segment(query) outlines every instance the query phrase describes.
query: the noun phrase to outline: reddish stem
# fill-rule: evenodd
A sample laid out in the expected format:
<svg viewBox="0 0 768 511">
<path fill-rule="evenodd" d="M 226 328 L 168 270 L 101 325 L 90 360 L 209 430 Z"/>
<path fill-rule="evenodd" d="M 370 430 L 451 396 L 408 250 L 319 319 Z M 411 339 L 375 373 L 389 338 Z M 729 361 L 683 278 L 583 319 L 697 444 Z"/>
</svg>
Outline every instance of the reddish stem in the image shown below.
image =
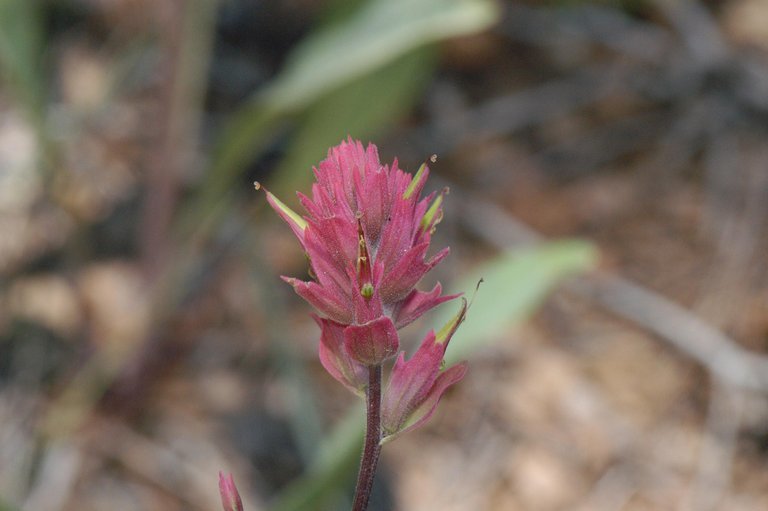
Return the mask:
<svg viewBox="0 0 768 511">
<path fill-rule="evenodd" d="M 381 394 L 382 372 L 381 364 L 369 367 L 369 383 L 366 393 L 366 409 L 367 415 L 366 430 L 363 453 L 356 488 L 352 511 L 363 511 L 367 509 L 381 448 Z"/>
</svg>

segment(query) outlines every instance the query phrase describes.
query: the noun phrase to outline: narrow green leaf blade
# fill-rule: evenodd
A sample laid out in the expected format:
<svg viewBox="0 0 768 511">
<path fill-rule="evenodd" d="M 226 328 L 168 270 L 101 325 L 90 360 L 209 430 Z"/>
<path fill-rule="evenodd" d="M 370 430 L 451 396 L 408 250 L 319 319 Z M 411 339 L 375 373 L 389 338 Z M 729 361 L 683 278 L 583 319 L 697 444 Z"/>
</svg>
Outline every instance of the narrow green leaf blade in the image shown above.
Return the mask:
<svg viewBox="0 0 768 511">
<path fill-rule="evenodd" d="M 499 13 L 496 3 L 490 0 L 370 0 L 344 25 L 331 27 L 308 38 L 294 52 L 282 74 L 265 93 L 265 102 L 279 109 L 292 109 L 302 107 L 328 91 L 383 65 L 412 49 L 447 38 L 476 32 L 485 29 L 498 19 Z"/>
<path fill-rule="evenodd" d="M 0 78 L 16 97 L 34 123 L 40 122 L 44 100 L 45 78 L 42 64 L 43 44 L 43 19 L 39 0 L 0 0 Z"/>
<path fill-rule="evenodd" d="M 507 252 L 477 269 L 461 281 L 458 288 L 470 292 L 481 278 L 485 281 L 480 287 L 465 321 L 456 333 L 446 354 L 446 364 L 451 364 L 470 357 L 477 351 L 499 336 L 505 329 L 520 323 L 532 314 L 550 292 L 563 278 L 588 269 L 595 265 L 597 256 L 595 248 L 585 241 L 567 240 L 546 243 L 535 247 Z M 455 312 L 450 306 L 444 306 L 434 324 L 440 325 L 448 321 Z"/>
<path fill-rule="evenodd" d="M 305 475 L 297 480 L 282 492 L 271 507 L 271 511 L 323 511 L 329 509 L 334 499 L 343 491 L 347 491 L 346 485 L 353 483 L 353 479 L 360 457 L 365 422 L 362 403 L 356 403 L 350 410 L 347 415 L 336 427 L 331 435 L 325 439 L 319 450 L 316 462 Z"/>
</svg>

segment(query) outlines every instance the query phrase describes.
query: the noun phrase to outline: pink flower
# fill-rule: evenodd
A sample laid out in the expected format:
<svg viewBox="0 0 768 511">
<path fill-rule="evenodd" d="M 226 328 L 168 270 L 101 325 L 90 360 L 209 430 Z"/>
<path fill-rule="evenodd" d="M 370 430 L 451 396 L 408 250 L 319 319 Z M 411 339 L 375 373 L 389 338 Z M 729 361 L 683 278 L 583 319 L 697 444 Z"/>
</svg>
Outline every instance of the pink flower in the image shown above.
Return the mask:
<svg viewBox="0 0 768 511">
<path fill-rule="evenodd" d="M 467 306 L 466 300 L 462 299 L 463 303 L 459 313 L 436 334 L 433 330 L 427 334 L 420 347 L 409 360 L 405 362 L 404 353 L 400 353 L 394 365 L 388 386 L 384 395 L 381 412 L 383 436 L 382 442 L 388 441 L 403 433 L 414 429 L 425 423 L 433 414 L 439 401 L 446 389 L 463 378 L 466 372 L 466 364 L 462 363 L 443 370 L 443 357 L 449 341 L 465 317 Z"/>
<path fill-rule="evenodd" d="M 430 171 L 424 164 L 413 177 L 399 169 L 396 160 L 389 166 L 380 163 L 376 146 L 370 143 L 367 148 L 351 138 L 328 151 L 328 156 L 314 170 L 316 181 L 313 185 L 311 198 L 299 193 L 299 199 L 308 215 L 300 216 L 267 191 L 267 199 L 276 212 L 289 224 L 309 258 L 312 280 L 304 281 L 295 278 L 283 277 L 297 292 L 325 317 L 317 320 L 323 332 L 320 345 L 320 357 L 324 366 L 333 377 L 359 394 L 366 384 L 366 367 L 377 365 L 396 354 L 399 348 L 398 329 L 410 323 L 432 308 L 459 295 L 442 296 L 439 283 L 429 293 L 414 289 L 419 280 L 449 253 L 446 247 L 431 258 L 427 257 L 432 231 L 441 218 L 443 193 L 419 197 Z"/>
<path fill-rule="evenodd" d="M 268 202 L 293 230 L 309 259 L 311 281 L 281 277 L 322 314 L 313 317 L 321 329 L 318 358 L 330 375 L 366 401 L 366 429 L 363 451 L 353 505 L 354 509 L 366 510 L 382 444 L 425 423 L 433 413 L 446 389 L 463 378 L 467 368 L 464 363 L 445 369 L 443 357 L 449 341 L 467 314 L 467 301 L 463 298 L 460 312 L 437 333 L 430 331 L 415 354 L 407 362 L 402 351 L 394 364 L 385 393 L 382 397 L 382 363 L 397 354 L 400 346 L 398 330 L 434 307 L 460 295 L 442 296 L 439 282 L 430 292 L 417 291 L 415 286 L 428 271 L 448 255 L 448 247 L 431 257 L 427 256 L 432 233 L 441 219 L 443 194 L 420 197 L 429 172 L 425 163 L 412 177 L 399 169 L 396 160 L 389 166 L 380 163 L 376 146 L 370 143 L 367 148 L 350 138 L 329 150 L 327 158 L 314 169 L 316 179 L 310 198 L 300 193 L 298 197 L 307 214 L 301 217 L 271 193 L 266 192 Z M 234 482 L 219 476 L 225 511 L 235 511 Z"/>
<path fill-rule="evenodd" d="M 222 472 L 219 472 L 219 488 L 224 511 L 243 511 L 243 505 L 238 491 L 234 482 L 232 474 L 231 474 L 226 478 Z"/>
<path fill-rule="evenodd" d="M 368 372 L 364 366 L 351 357 L 344 344 L 344 334 L 345 326 L 330 320 L 313 315 L 315 320 L 321 328 L 321 336 L 319 348 L 319 357 L 322 365 L 334 378 L 355 393 L 363 397 L 365 396 L 365 388 L 368 384 Z"/>
</svg>

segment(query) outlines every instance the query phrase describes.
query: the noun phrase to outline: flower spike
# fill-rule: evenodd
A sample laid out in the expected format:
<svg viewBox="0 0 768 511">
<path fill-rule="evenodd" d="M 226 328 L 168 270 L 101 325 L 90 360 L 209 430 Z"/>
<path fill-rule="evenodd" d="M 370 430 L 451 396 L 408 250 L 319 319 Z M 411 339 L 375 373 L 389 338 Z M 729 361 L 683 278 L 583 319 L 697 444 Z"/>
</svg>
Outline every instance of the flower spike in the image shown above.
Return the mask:
<svg viewBox="0 0 768 511">
<path fill-rule="evenodd" d="M 468 305 L 464 297 L 458 313 L 437 332 L 430 330 L 416 352 L 406 361 L 404 352 L 398 353 L 400 345 L 398 330 L 436 306 L 461 295 L 443 295 L 439 282 L 428 293 L 414 289 L 422 277 L 448 255 L 448 247 L 429 257 L 431 237 L 443 214 L 442 205 L 448 189 L 421 197 L 430 170 L 426 161 L 412 177 L 400 169 L 396 158 L 391 165 L 382 165 L 375 145 L 364 146 L 350 137 L 328 151 L 327 157 L 313 169 L 316 180 L 310 197 L 298 192 L 298 199 L 306 211 L 306 216 L 299 215 L 266 190 L 267 202 L 293 230 L 309 260 L 309 281 L 283 276 L 284 280 L 321 314 L 313 317 L 321 329 L 318 353 L 321 364 L 334 379 L 365 400 L 366 426 L 362 458 L 352 507 L 356 511 L 364 511 L 367 507 L 382 444 L 425 423 L 431 416 L 447 388 L 461 380 L 466 372 L 466 363 L 461 363 L 446 369 L 443 357 L 450 340 L 466 316 Z M 225 511 L 243 511 L 233 480 L 220 475 L 220 487 Z M 385 392 L 382 396 L 384 361 L 396 356 Z M 434 154 L 428 161 L 437 162 Z"/>
<path fill-rule="evenodd" d="M 296 213 L 271 193 L 265 190 L 268 203 L 289 225 L 301 243 L 310 261 L 310 281 L 284 277 L 289 284 L 327 319 L 343 327 L 343 344 L 333 350 L 322 348 L 324 365 L 335 378 L 354 390 L 358 387 L 339 367 L 348 363 L 330 362 L 349 359 L 362 366 L 377 365 L 396 354 L 399 344 L 397 329 L 413 321 L 433 307 L 456 296 L 440 296 L 440 285 L 427 294 L 416 290 L 415 286 L 428 271 L 448 255 L 447 248 L 428 258 L 431 234 L 442 215 L 443 193 L 420 198 L 429 173 L 426 161 L 412 177 L 399 168 L 396 160 L 390 165 L 380 164 L 377 147 L 371 143 L 366 147 L 350 138 L 328 151 L 328 156 L 314 170 L 316 180 L 310 197 L 298 194 L 307 216 Z M 347 350 L 343 357 L 338 350 Z"/>
</svg>

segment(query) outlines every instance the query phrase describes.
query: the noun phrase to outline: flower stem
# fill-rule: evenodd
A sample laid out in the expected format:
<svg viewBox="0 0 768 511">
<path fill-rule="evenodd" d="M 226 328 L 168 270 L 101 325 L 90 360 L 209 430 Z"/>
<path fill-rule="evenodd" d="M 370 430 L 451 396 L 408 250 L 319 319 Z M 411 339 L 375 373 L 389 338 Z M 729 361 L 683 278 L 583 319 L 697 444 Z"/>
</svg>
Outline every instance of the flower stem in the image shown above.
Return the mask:
<svg viewBox="0 0 768 511">
<path fill-rule="evenodd" d="M 381 365 L 369 366 L 369 383 L 366 393 L 366 412 L 367 416 L 364 446 L 352 511 L 366 511 L 372 488 L 375 473 L 381 448 L 380 442 L 381 438 L 381 395 L 382 369 Z"/>
</svg>

